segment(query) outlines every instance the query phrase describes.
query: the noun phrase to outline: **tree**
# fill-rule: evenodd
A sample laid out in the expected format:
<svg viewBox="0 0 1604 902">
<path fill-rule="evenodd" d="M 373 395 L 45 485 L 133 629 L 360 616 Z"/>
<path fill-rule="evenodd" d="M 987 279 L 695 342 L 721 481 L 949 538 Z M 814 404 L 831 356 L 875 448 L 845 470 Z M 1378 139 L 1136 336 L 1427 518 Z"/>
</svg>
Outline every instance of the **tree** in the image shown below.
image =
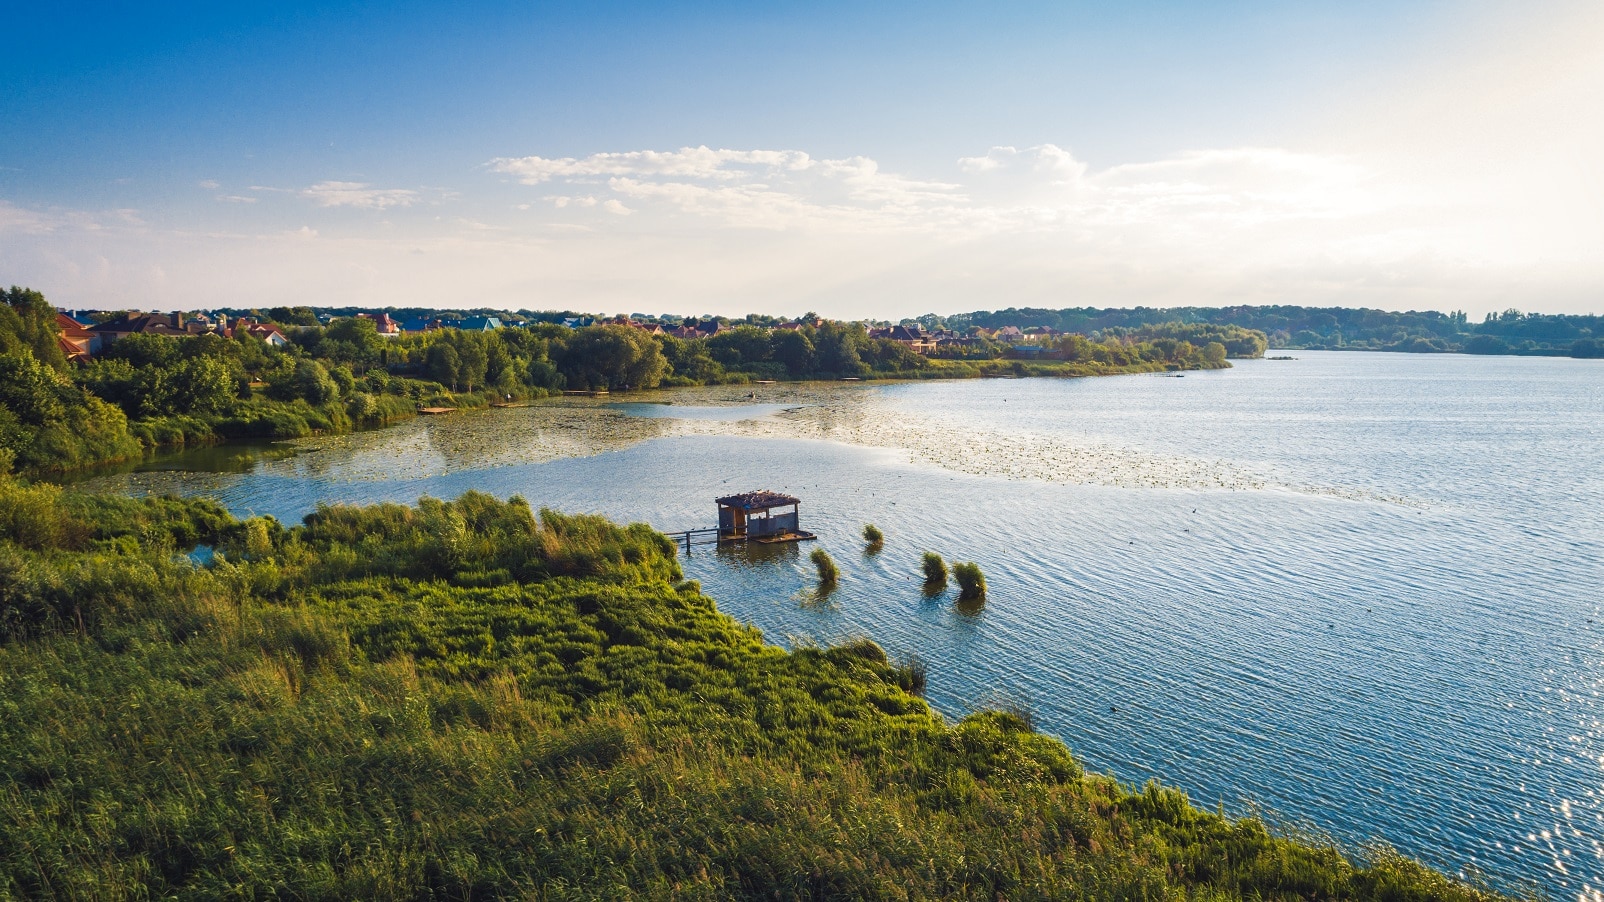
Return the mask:
<svg viewBox="0 0 1604 902">
<path fill-rule="evenodd" d="M 278 324 L 290 326 L 318 326 L 318 321 L 315 313 L 310 307 L 302 306 L 290 307 L 286 306 L 278 306 L 269 309 L 266 314 L 266 318 Z"/>
<path fill-rule="evenodd" d="M 452 390 L 457 384 L 461 361 L 456 351 L 449 342 L 442 340 L 430 346 L 427 353 L 427 370 L 430 378 Z"/>
<path fill-rule="evenodd" d="M 724 373 L 724 369 L 708 352 L 706 340 L 700 339 L 678 339 L 671 336 L 654 336 L 658 343 L 673 375 L 695 383 L 710 384 L 718 381 Z"/>
<path fill-rule="evenodd" d="M 12 353 L 25 349 L 38 361 L 59 372 L 66 369 L 66 358 L 58 344 L 59 330 L 56 325 L 56 312 L 39 291 L 12 286 L 8 291 L 0 292 L 6 303 L 0 307 L 0 353 Z"/>
<path fill-rule="evenodd" d="M 147 397 L 146 404 L 152 406 L 151 414 L 205 414 L 214 413 L 228 406 L 236 397 L 237 378 L 233 368 L 217 357 L 198 357 L 180 362 L 168 370 L 158 370 L 164 377 L 164 391 Z"/>
<path fill-rule="evenodd" d="M 791 377 L 800 377 L 812 372 L 816 356 L 813 344 L 802 331 L 774 330 L 770 340 L 770 357 L 784 366 Z"/>
<path fill-rule="evenodd" d="M 115 341 L 100 354 L 101 358 L 127 361 L 136 368 L 172 366 L 180 356 L 179 338 L 171 336 L 142 333 L 133 333 Z"/>
<path fill-rule="evenodd" d="M 497 340 L 494 336 L 471 333 L 458 332 L 452 338 L 459 358 L 458 387 L 460 391 L 473 392 L 476 386 L 484 385 L 488 364 L 488 356 L 484 347 L 484 342 Z"/>
<path fill-rule="evenodd" d="M 286 373 L 281 373 L 269 380 L 269 394 L 281 400 L 291 400 L 302 399 L 314 405 L 323 405 L 338 398 L 337 385 L 322 365 L 314 360 L 302 358 Z"/>
<path fill-rule="evenodd" d="M 1491 355 L 1508 354 L 1511 349 L 1509 344 L 1502 338 L 1491 335 L 1476 335 L 1465 341 L 1462 348 L 1463 352 L 1468 354 Z"/>
<path fill-rule="evenodd" d="M 744 325 L 724 330 L 705 340 L 710 356 L 728 370 L 750 369 L 754 365 L 770 360 L 770 343 L 768 334 L 763 330 L 751 325 Z"/>
<path fill-rule="evenodd" d="M 370 318 L 352 316 L 340 319 L 329 325 L 324 331 L 324 340 L 335 345 L 327 349 L 328 356 L 351 363 L 359 372 L 378 362 L 387 340 L 377 333 L 376 326 Z"/>
<path fill-rule="evenodd" d="M 826 322 L 816 330 L 814 341 L 817 352 L 817 366 L 819 371 L 839 376 L 861 376 L 867 369 L 860 356 L 860 347 L 868 342 L 867 334 L 860 325 L 848 325 L 835 322 Z"/>
<path fill-rule="evenodd" d="M 599 389 L 657 387 L 669 369 L 658 342 L 641 330 L 622 325 L 601 325 L 580 329 L 562 350 L 558 365 L 568 385 Z"/>
</svg>

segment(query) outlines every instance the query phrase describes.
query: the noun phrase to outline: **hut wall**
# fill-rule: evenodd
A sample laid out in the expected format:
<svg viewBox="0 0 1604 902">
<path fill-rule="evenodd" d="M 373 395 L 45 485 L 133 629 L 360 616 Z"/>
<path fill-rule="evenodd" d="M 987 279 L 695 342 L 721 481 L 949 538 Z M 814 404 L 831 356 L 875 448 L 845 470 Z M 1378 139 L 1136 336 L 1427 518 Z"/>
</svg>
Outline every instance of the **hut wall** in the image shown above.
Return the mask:
<svg viewBox="0 0 1604 902">
<path fill-rule="evenodd" d="M 798 529 L 799 516 L 795 511 L 749 521 L 749 533 L 753 536 L 759 536 L 777 534 Z"/>
</svg>

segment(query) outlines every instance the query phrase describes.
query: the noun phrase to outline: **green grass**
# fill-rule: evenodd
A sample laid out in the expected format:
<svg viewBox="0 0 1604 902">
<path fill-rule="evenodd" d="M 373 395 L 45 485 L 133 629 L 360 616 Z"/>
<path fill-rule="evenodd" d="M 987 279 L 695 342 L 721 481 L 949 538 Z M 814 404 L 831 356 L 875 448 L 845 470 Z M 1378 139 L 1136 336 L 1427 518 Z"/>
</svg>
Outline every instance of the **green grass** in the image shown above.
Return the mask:
<svg viewBox="0 0 1604 902">
<path fill-rule="evenodd" d="M 917 696 L 927 678 L 921 662 L 895 663 L 870 639 L 786 653 L 728 616 L 681 575 L 673 547 L 650 529 L 557 514 L 472 493 L 454 502 L 324 508 L 291 530 L 265 518 L 238 523 L 209 502 L 90 498 L 0 481 L 0 696 L 0 899 L 168 897 L 425 898 L 944 898 L 1471 899 L 1491 897 L 1386 852 L 1359 862 L 1332 847 L 1279 838 L 1254 819 L 1233 820 L 1193 807 L 1182 793 L 1153 784 L 1137 789 L 1085 773 L 1066 747 L 1009 712 L 990 710 L 948 724 Z M 216 565 L 199 569 L 177 554 L 199 541 L 222 549 Z"/>
<path fill-rule="evenodd" d="M 984 599 L 986 595 L 986 584 L 985 579 L 978 565 L 972 562 L 955 563 L 952 568 L 953 576 L 960 585 L 960 600 L 970 601 Z"/>
<path fill-rule="evenodd" d="M 838 583 L 840 575 L 839 569 L 831 556 L 823 548 L 815 548 L 810 555 L 810 559 L 815 566 L 817 572 L 819 585 L 823 587 L 833 587 Z"/>
<path fill-rule="evenodd" d="M 946 584 L 948 577 L 948 569 L 946 564 L 939 554 L 926 551 L 922 557 L 922 569 L 926 584 L 932 586 L 942 586 Z"/>
</svg>

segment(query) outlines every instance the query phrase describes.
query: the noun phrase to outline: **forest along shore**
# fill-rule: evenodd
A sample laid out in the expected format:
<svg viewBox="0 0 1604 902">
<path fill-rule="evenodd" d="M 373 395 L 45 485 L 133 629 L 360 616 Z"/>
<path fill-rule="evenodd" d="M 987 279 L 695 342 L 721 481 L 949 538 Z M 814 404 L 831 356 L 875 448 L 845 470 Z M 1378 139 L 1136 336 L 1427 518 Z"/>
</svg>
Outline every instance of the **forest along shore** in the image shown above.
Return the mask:
<svg viewBox="0 0 1604 902">
<path fill-rule="evenodd" d="M 379 334 L 374 318 L 358 316 L 299 325 L 250 322 L 250 328 L 144 331 L 97 337 L 53 308 L 39 292 L 13 287 L 0 308 L 0 470 L 46 475 L 139 456 L 151 450 L 231 440 L 277 439 L 346 433 L 409 419 L 422 410 L 483 408 L 578 390 L 592 392 L 807 379 L 961 378 L 995 375 L 1094 375 L 1228 367 L 1226 340 L 1262 353 L 1263 336 L 1227 327 L 1159 325 L 1098 343 L 1074 334 L 1025 355 L 996 344 L 965 345 L 948 358 L 927 356 L 894 339 L 872 336 L 864 324 L 815 320 L 787 329 L 742 325 L 686 339 L 629 324 L 606 323 L 574 329 L 552 324 L 473 331 L 442 327 L 388 338 Z M 62 337 L 65 329 L 91 336 L 76 345 Z"/>
</svg>

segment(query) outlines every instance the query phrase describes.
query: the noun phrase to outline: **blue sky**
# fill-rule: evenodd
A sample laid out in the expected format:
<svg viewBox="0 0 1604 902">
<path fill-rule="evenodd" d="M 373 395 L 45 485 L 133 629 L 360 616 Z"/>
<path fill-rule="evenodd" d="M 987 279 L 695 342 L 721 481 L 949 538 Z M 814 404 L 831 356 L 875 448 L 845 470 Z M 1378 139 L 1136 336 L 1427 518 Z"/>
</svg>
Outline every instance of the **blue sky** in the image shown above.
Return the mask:
<svg viewBox="0 0 1604 902">
<path fill-rule="evenodd" d="M 0 147 L 0 281 L 32 285 L 67 306 L 162 308 L 264 303 L 294 291 L 310 302 L 738 313 L 752 310 L 886 316 L 1031 304 L 1326 303 L 1359 306 L 1595 311 L 1604 281 L 1587 248 L 1599 228 L 1598 133 L 1576 114 L 1599 96 L 1597 23 L 1586 4 L 1312 3 L 1117 4 L 815 4 L 753 9 L 749 4 L 260 4 L 68 5 L 8 12 L 8 52 L 0 61 L 0 116 L 15 139 Z"/>
</svg>

